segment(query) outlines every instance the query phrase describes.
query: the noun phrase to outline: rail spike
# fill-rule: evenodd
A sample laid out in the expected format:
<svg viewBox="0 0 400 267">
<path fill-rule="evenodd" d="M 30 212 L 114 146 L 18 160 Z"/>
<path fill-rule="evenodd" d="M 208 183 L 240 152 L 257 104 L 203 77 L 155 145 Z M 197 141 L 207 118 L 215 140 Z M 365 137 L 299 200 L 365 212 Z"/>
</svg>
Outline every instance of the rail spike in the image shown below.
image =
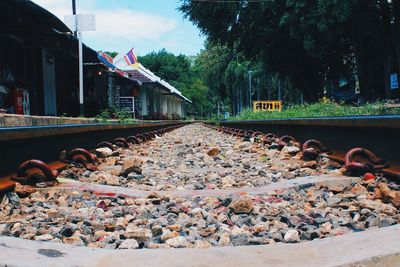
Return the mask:
<svg viewBox="0 0 400 267">
<path fill-rule="evenodd" d="M 294 141 L 292 142 L 297 142 L 295 138 L 291 136 L 287 135 L 285 135 L 281 137 L 278 142 L 278 149 L 280 150 L 285 146 L 289 144 L 289 142 Z"/>
<path fill-rule="evenodd" d="M 388 166 L 385 161 L 378 157 L 370 151 L 364 148 L 353 148 L 346 153 L 345 160 L 345 166 L 347 171 L 351 174 L 363 174 L 367 172 L 372 172 L 379 169 L 382 169 Z"/>
<path fill-rule="evenodd" d="M 113 151 L 115 150 L 113 145 L 112 144 L 112 143 L 106 141 L 102 141 L 104 142 L 101 142 L 96 145 L 96 148 L 99 148 L 106 147 L 112 150 Z"/>
<path fill-rule="evenodd" d="M 137 134 L 136 137 L 137 138 L 142 142 L 146 142 L 147 140 L 147 139 L 144 135 L 140 134 Z"/>
<path fill-rule="evenodd" d="M 45 163 L 42 161 L 33 159 L 24 162 L 19 166 L 16 173 L 17 173 L 18 178 L 22 178 L 25 177 L 27 181 L 31 175 L 29 174 L 29 170 L 35 169 L 39 169 L 43 174 L 44 175 L 45 181 L 56 181 L 56 179 L 59 174 L 58 170 L 53 170 Z"/>
<path fill-rule="evenodd" d="M 126 138 L 127 142 L 134 144 L 140 144 L 141 142 L 137 137 L 133 136 L 130 136 Z"/>
<path fill-rule="evenodd" d="M 96 158 L 95 156 L 85 149 L 81 148 L 76 148 L 72 150 L 71 150 L 68 155 L 68 160 L 69 160 L 80 163 L 95 163 L 97 159 Z"/>
<path fill-rule="evenodd" d="M 128 148 L 129 148 L 129 144 L 125 138 L 117 138 L 113 140 L 113 144 L 119 147 Z"/>
<path fill-rule="evenodd" d="M 152 139 L 152 135 L 149 133 L 143 133 L 143 136 L 145 136 L 147 140 L 151 140 Z"/>
<path fill-rule="evenodd" d="M 317 140 L 312 139 L 310 140 L 305 141 L 302 147 L 303 155 L 303 159 L 308 160 L 316 160 L 320 153 L 329 151 L 327 147 L 324 146 L 321 142 Z"/>
<path fill-rule="evenodd" d="M 257 131 L 255 132 L 253 132 L 252 135 L 253 138 L 258 138 L 256 137 L 262 136 L 262 133 Z"/>
<path fill-rule="evenodd" d="M 272 143 L 274 140 L 278 138 L 278 136 L 277 135 L 272 133 L 269 133 L 265 135 L 262 138 L 262 143 L 264 144 L 268 144 L 268 145 Z"/>
</svg>

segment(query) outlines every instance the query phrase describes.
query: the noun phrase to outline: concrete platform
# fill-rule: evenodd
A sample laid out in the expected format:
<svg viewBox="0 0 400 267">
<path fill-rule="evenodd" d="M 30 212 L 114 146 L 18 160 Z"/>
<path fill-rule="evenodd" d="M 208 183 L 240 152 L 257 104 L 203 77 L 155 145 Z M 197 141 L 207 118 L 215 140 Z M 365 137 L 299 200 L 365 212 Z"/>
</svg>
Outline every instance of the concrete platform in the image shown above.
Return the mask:
<svg viewBox="0 0 400 267">
<path fill-rule="evenodd" d="M 202 190 L 161 191 L 148 191 L 121 187 L 78 182 L 73 180 L 59 179 L 62 183 L 55 187 L 46 188 L 41 190 L 50 190 L 55 188 L 58 190 L 75 190 L 82 191 L 84 190 L 99 193 L 111 193 L 123 195 L 130 197 L 144 197 L 148 196 L 150 192 L 157 192 L 160 196 L 181 197 L 193 197 L 197 196 L 204 197 L 215 197 L 231 195 L 236 195 L 245 193 L 250 194 L 263 194 L 277 190 L 288 190 L 296 188 L 306 188 L 314 186 L 326 185 L 330 186 L 347 185 L 351 183 L 360 181 L 360 178 L 355 177 L 324 175 L 318 176 L 308 176 L 265 185 L 257 187 L 243 187 L 224 189 Z"/>
<path fill-rule="evenodd" d="M 85 247 L 73 247 L 65 244 L 24 240 L 10 237 L 0 237 L 0 266 L 8 267 L 15 266 L 55 266 L 59 267 L 66 266 L 169 266 L 177 267 L 184 266 L 202 267 L 207 266 L 220 267 L 243 266 L 272 266 L 276 267 L 285 266 L 301 267 L 340 266 L 400 266 L 400 225 L 324 239 L 295 244 L 285 244 L 241 247 L 228 247 L 204 249 L 168 249 L 152 250 L 148 249 L 136 250 L 118 250 L 92 249 Z"/>
</svg>

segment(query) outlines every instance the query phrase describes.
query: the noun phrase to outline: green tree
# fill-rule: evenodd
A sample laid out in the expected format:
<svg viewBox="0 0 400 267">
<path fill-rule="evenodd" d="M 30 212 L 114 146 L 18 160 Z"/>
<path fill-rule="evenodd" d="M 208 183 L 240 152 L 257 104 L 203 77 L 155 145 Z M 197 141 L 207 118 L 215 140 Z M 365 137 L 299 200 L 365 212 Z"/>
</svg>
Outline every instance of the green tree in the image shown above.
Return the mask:
<svg viewBox="0 0 400 267">
<path fill-rule="evenodd" d="M 164 49 L 158 52 L 153 52 L 147 55 L 138 58 L 139 61 L 158 76 L 172 85 L 182 92 L 182 94 L 189 98 L 193 103 L 188 106 L 188 113 L 200 117 L 210 116 L 214 109 L 213 97 L 209 93 L 208 87 L 207 87 L 199 76 L 195 66 L 192 65 L 193 58 L 189 58 L 183 55 L 174 56 L 176 55 L 169 53 Z"/>
<path fill-rule="evenodd" d="M 258 60 L 262 61 L 269 73 L 278 73 L 280 77 L 288 78 L 295 88 L 301 89 L 308 100 L 314 101 L 321 97 L 328 87 L 335 87 L 342 78 L 353 79 L 357 74 L 360 81 L 361 91 L 365 98 L 375 98 L 391 95 L 388 91 L 388 73 L 393 72 L 399 72 L 400 61 L 399 34 L 400 25 L 399 20 L 400 13 L 399 0 L 390 1 L 386 0 L 297 0 L 252 2 L 246 1 L 234 1 L 208 3 L 200 1 L 181 0 L 181 12 L 195 24 L 209 37 L 212 42 L 218 42 L 244 54 L 246 59 L 253 61 Z"/>
<path fill-rule="evenodd" d="M 115 58 L 116 55 L 117 57 L 118 53 L 117 52 L 113 52 L 108 51 L 104 52 L 104 53 L 113 58 Z"/>
</svg>

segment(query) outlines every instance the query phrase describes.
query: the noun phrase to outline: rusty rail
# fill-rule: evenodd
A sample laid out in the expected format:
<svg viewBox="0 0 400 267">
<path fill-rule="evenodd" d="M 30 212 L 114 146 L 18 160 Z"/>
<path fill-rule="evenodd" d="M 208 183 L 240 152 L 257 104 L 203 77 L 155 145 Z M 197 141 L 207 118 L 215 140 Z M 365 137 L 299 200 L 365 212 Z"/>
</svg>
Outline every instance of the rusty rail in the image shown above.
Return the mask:
<svg viewBox="0 0 400 267">
<path fill-rule="evenodd" d="M 386 175 L 400 179 L 400 159 L 399 155 L 400 149 L 400 116 L 394 115 L 392 116 L 378 116 L 344 117 L 312 118 L 263 120 L 249 121 L 222 121 L 218 123 L 207 123 L 208 125 L 219 126 L 218 130 L 227 133 L 242 136 L 245 130 L 250 135 L 255 132 L 261 132 L 263 135 L 257 134 L 257 138 L 266 144 L 276 141 L 280 147 L 285 144 L 289 140 L 288 136 L 292 136 L 299 142 L 304 144 L 303 151 L 306 159 L 311 159 L 317 157 L 319 153 L 330 151 L 329 157 L 344 164 L 350 169 L 356 173 L 371 169 L 376 169 L 386 174 Z M 377 159 L 384 159 L 384 164 Z M 275 140 L 280 136 L 282 140 Z"/>
<path fill-rule="evenodd" d="M 89 150 L 100 147 L 107 147 L 113 150 L 118 147 L 127 147 L 130 143 L 124 138 L 127 137 L 133 143 L 138 144 L 147 141 L 186 124 L 181 122 L 166 122 L 164 123 L 151 123 L 128 125 L 101 125 L 55 126 L 54 129 L 50 127 L 30 127 L 0 128 L 0 145 L 3 153 L 0 154 L 0 193 L 13 189 L 15 185 L 15 180 L 24 183 L 34 183 L 40 181 L 49 182 L 53 180 L 57 177 L 59 171 L 72 162 L 78 162 L 83 164 L 88 168 L 95 168 L 93 165 L 97 159 Z M 140 136 L 146 137 L 143 139 L 137 138 Z"/>
</svg>

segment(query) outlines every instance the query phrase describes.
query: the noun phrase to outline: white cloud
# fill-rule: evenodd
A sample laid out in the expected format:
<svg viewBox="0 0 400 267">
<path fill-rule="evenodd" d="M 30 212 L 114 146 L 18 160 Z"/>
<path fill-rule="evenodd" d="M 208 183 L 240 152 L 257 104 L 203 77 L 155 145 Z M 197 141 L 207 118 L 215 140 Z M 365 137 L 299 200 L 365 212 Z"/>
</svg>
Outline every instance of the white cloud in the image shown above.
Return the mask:
<svg viewBox="0 0 400 267">
<path fill-rule="evenodd" d="M 150 15 L 142 12 L 138 12 L 127 10 L 116 9 L 111 12 L 107 11 L 96 11 L 96 21 L 97 33 L 109 37 L 116 37 L 134 41 L 140 39 L 159 40 L 162 35 L 176 29 L 176 22 L 173 20 L 159 16 Z"/>
<path fill-rule="evenodd" d="M 84 32 L 84 41 L 95 49 L 99 49 L 120 50 L 123 46 L 113 47 L 109 47 L 113 40 L 117 44 L 124 44 L 123 49 L 129 49 L 139 42 L 144 41 L 159 41 L 164 35 L 172 32 L 177 26 L 177 21 L 169 18 L 148 13 L 122 9 L 111 8 L 106 10 L 98 8 L 95 0 L 87 0 L 83 1 L 77 1 L 79 13 L 96 13 L 96 32 Z M 71 14 L 72 10 L 71 1 L 65 0 L 34 0 L 32 1 L 48 10 L 64 21 L 64 15 Z M 127 51 L 118 51 L 122 53 Z"/>
</svg>

